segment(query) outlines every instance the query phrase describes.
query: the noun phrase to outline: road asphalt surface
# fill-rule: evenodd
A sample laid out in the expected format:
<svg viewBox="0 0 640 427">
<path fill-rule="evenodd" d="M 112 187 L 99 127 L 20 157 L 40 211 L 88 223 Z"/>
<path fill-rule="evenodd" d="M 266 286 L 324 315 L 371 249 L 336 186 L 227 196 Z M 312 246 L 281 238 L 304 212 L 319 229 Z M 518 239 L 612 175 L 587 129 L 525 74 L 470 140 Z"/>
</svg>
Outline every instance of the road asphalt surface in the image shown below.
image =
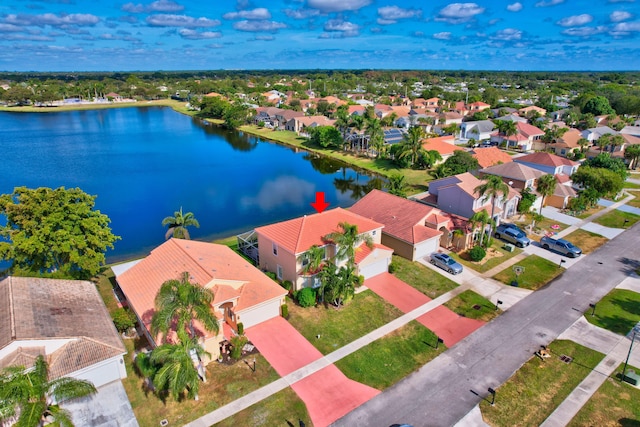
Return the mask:
<svg viewBox="0 0 640 427">
<path fill-rule="evenodd" d="M 414 373 L 335 422 L 333 426 L 388 426 L 405 423 L 415 426 L 448 427 L 454 425 L 483 399 L 490 399 L 488 388 L 496 389 L 524 364 L 542 345 L 546 345 L 555 339 L 589 309 L 589 304 L 599 300 L 640 266 L 640 223 L 638 223 L 576 264 L 549 284 L 533 293 L 501 315 Z M 500 394 L 498 389 L 496 404 L 500 402 Z"/>
</svg>

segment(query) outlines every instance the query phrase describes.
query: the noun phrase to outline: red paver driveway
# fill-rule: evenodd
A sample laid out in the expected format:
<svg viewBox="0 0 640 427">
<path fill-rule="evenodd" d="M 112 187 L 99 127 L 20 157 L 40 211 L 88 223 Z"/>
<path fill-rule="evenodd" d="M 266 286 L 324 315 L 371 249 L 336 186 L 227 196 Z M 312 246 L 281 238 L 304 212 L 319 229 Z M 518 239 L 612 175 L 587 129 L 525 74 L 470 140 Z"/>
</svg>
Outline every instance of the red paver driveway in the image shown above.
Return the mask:
<svg viewBox="0 0 640 427">
<path fill-rule="evenodd" d="M 415 319 L 432 331 L 442 339 L 447 347 L 451 347 L 484 324 L 482 321 L 462 317 L 442 305 Z M 364 285 L 397 308 L 406 313 L 432 300 L 416 289 L 389 273 L 383 273 L 365 281 Z"/>
<path fill-rule="evenodd" d="M 373 397 L 381 392 L 380 391 L 349 379 L 335 365 L 330 365 L 312 374 L 293 384 L 292 388 L 305 403 L 314 426 L 319 427 L 327 426 Z M 280 375 L 284 376 L 322 357 L 321 353 L 292 326 L 283 318 L 277 317 L 247 329 L 245 334 Z"/>
</svg>

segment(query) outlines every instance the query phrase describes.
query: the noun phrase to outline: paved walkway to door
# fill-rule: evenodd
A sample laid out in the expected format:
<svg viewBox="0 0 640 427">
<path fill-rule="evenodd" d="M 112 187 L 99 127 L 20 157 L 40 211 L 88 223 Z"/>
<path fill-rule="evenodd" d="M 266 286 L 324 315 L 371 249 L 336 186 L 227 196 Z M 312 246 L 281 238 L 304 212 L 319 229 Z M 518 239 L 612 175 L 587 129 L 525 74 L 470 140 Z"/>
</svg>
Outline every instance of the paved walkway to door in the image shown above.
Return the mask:
<svg viewBox="0 0 640 427">
<path fill-rule="evenodd" d="M 327 426 L 381 392 L 378 390 L 347 378 L 335 365 L 331 364 L 312 374 L 290 384 L 293 389 L 305 403 L 314 426 L 318 427 Z M 247 329 L 245 333 L 250 340 L 273 367 L 283 377 L 324 357 L 320 352 L 283 318 L 277 317 Z"/>
<path fill-rule="evenodd" d="M 416 320 L 435 333 L 438 337 L 442 338 L 447 347 L 451 347 L 477 329 L 483 326 L 485 322 L 460 316 L 449 309 L 441 305 L 419 317 Z M 364 285 L 384 299 L 405 313 L 410 311 L 431 301 L 429 297 L 391 274 L 384 273 L 364 281 Z"/>
</svg>

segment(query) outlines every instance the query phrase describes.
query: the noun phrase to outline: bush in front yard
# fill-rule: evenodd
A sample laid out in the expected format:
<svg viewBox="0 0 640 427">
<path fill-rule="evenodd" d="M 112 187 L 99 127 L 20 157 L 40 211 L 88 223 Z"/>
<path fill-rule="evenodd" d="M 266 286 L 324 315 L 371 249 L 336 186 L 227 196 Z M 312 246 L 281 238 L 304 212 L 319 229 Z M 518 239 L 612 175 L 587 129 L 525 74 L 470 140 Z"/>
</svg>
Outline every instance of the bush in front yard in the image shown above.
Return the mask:
<svg viewBox="0 0 640 427">
<path fill-rule="evenodd" d="M 477 262 L 482 260 L 486 255 L 486 251 L 479 245 L 474 247 L 469 251 L 469 256 L 471 260 Z"/>
<path fill-rule="evenodd" d="M 316 301 L 316 291 L 312 288 L 302 288 L 297 294 L 297 299 L 300 306 L 305 307 L 310 307 L 315 305 Z"/>
<path fill-rule="evenodd" d="M 125 332 L 136 326 L 136 318 L 135 314 L 126 308 L 118 308 L 113 312 L 112 316 L 114 324 L 119 332 Z"/>
<path fill-rule="evenodd" d="M 237 360 L 242 357 L 242 350 L 244 346 L 249 340 L 244 336 L 237 335 L 232 337 L 230 341 L 232 346 L 230 354 L 231 358 Z"/>
<path fill-rule="evenodd" d="M 388 267 L 388 272 L 392 274 L 393 273 L 395 272 L 397 268 L 397 264 L 393 262 L 391 262 Z"/>
</svg>

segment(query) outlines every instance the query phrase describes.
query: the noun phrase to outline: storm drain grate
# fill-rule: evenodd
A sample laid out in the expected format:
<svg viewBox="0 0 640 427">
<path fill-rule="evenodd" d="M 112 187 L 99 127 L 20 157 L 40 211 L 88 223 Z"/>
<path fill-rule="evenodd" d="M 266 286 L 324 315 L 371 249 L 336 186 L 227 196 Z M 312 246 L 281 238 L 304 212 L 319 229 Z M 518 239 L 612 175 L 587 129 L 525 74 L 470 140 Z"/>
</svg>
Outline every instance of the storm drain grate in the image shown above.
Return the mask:
<svg viewBox="0 0 640 427">
<path fill-rule="evenodd" d="M 561 355 L 560 358 L 561 361 L 567 364 L 571 363 L 573 359 L 572 357 L 564 355 Z"/>
</svg>

